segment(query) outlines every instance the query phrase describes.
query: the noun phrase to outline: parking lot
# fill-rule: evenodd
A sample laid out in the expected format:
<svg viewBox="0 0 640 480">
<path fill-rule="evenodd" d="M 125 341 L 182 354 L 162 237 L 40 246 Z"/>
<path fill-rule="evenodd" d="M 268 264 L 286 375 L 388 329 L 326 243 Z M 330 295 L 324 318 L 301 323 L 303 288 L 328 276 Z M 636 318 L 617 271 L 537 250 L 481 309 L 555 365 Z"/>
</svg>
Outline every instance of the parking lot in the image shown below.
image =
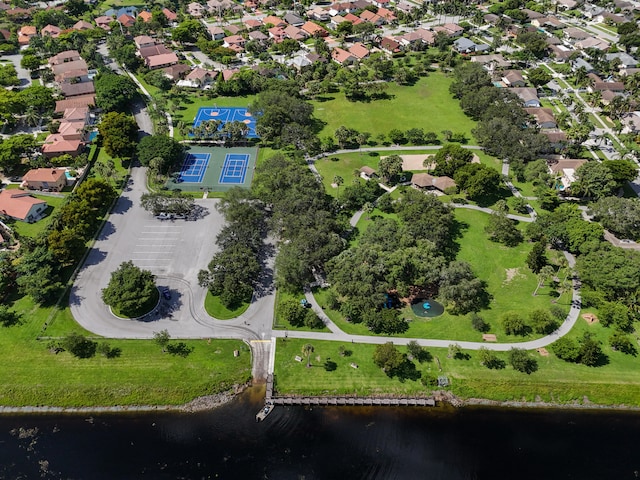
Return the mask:
<svg viewBox="0 0 640 480">
<path fill-rule="evenodd" d="M 158 219 L 140 206 L 140 198 L 144 190 L 145 181 L 143 173 L 135 168 L 132 187 L 120 197 L 102 230 L 76 280 L 70 296 L 70 305 L 74 316 L 79 323 L 92 332 L 111 337 L 146 338 L 153 336 L 153 332 L 166 328 L 173 337 L 195 337 L 211 335 L 211 327 L 203 324 L 200 320 L 208 318 L 203 307 L 206 290 L 198 287 L 197 276 L 200 269 L 206 268 L 216 250 L 215 239 L 225 221 L 215 207 L 217 199 L 196 200 L 197 219 Z M 156 277 L 156 284 L 161 289 L 168 288 L 171 298 L 162 298 L 158 310 L 141 321 L 122 320 L 112 316 L 101 299 L 101 292 L 108 284 L 111 274 L 121 263 L 130 260 L 139 267 L 151 271 Z"/>
</svg>

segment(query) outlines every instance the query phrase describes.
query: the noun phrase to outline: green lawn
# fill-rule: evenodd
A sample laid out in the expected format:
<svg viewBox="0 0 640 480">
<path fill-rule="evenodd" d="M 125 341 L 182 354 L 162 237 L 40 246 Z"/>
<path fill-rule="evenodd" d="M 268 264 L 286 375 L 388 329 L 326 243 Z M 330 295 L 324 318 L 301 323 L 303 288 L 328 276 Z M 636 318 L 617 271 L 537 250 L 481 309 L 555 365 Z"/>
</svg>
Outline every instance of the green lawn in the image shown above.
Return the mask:
<svg viewBox="0 0 640 480">
<path fill-rule="evenodd" d="M 205 299 L 205 309 L 210 316 L 220 320 L 224 320 L 236 318 L 246 311 L 250 304 L 251 303 L 246 302 L 236 309 L 232 310 L 229 309 L 222 304 L 219 296 L 214 296 L 208 290 Z"/>
<path fill-rule="evenodd" d="M 58 338 L 73 331 L 87 335 L 74 321 L 68 308 L 38 308 L 26 297 L 15 302 L 13 308 L 23 313 L 23 324 L 0 329 L 0 362 L 9 367 L 0 370 L 0 405 L 20 406 L 27 405 L 72 406 L 149 405 L 181 404 L 201 395 L 222 391 L 248 380 L 251 375 L 250 354 L 247 347 L 241 341 L 217 340 L 210 343 L 206 340 L 185 341 L 194 351 L 186 358 L 164 354 L 154 342 L 142 340 L 107 340 L 111 347 L 121 349 L 120 357 L 109 359 L 98 355 L 89 359 L 78 359 L 65 352 L 53 355 L 46 347 L 51 338 Z M 243 353 L 235 359 L 233 353 L 237 349 Z M 46 331 L 42 331 L 46 320 L 50 322 Z"/>
<path fill-rule="evenodd" d="M 608 405 L 640 406 L 640 358 L 612 351 L 607 342 L 611 331 L 596 323 L 589 326 L 581 319 L 569 336 L 578 337 L 586 330 L 593 332 L 603 343 L 603 350 L 608 358 L 605 366 L 589 367 L 565 362 L 556 358 L 553 354 L 543 357 L 534 351 L 529 353 L 538 361 L 538 371 L 528 375 L 515 371 L 509 366 L 500 370 L 490 370 L 481 366 L 474 351 L 466 351 L 470 356 L 466 359 L 448 359 L 446 349 L 431 348 L 427 349 L 434 358 L 431 362 L 415 363 L 421 377 L 445 375 L 451 381 L 450 391 L 463 398 L 482 398 L 503 401 L 541 401 L 563 403 L 585 403 L 590 402 Z M 380 394 L 393 395 L 428 395 L 432 389 L 423 386 L 419 380 L 390 378 L 374 365 L 372 358 L 375 345 L 289 339 L 277 341 L 275 378 L 276 390 L 280 394 L 323 395 L 356 395 L 360 396 Z M 302 346 L 310 342 L 314 348 L 311 368 L 306 368 L 306 359 L 301 362 L 294 361 L 296 355 L 302 357 Z M 333 371 L 325 370 L 324 365 L 327 358 L 336 363 L 337 368 Z M 353 353 L 343 358 L 339 353 L 340 344 Z M 507 353 L 498 353 L 499 357 L 506 361 Z M 401 352 L 406 353 L 406 347 L 398 346 Z M 351 362 L 357 364 L 357 369 L 350 367 Z M 438 369 L 438 359 L 442 369 Z"/>
<path fill-rule="evenodd" d="M 34 194 L 33 196 L 39 199 L 46 201 L 48 205 L 46 212 L 46 217 L 34 223 L 29 223 L 18 221 L 12 222 L 14 223 L 9 222 L 10 225 L 19 235 L 34 238 L 36 237 L 45 230 L 51 221 L 53 212 L 63 204 L 66 198 L 40 195 Z"/>
<path fill-rule="evenodd" d="M 283 289 L 278 289 L 276 295 L 274 319 L 273 328 L 281 330 L 311 331 L 318 332 L 330 332 L 326 326 L 321 329 L 314 329 L 304 326 L 297 327 L 292 325 L 288 320 L 281 312 L 280 305 L 289 300 L 293 300 L 298 302 L 305 297 L 302 289 L 295 292 L 288 291 Z"/>
<path fill-rule="evenodd" d="M 500 320 L 502 315 L 509 311 L 519 311 L 525 316 L 534 309 L 547 309 L 553 304 L 549 286 L 540 288 L 537 295 L 533 296 L 537 280 L 527 267 L 525 261 L 532 244 L 525 242 L 511 249 L 488 240 L 484 228 L 489 216 L 482 212 L 464 209 L 455 209 L 455 216 L 462 229 L 462 238 L 457 241 L 461 245 L 458 258 L 471 264 L 476 275 L 487 283 L 487 289 L 493 298 L 489 308 L 479 313 L 491 326 L 490 333 L 495 333 L 499 341 L 521 341 L 531 339 L 541 335 L 532 334 L 524 338 L 505 335 Z M 410 320 L 410 327 L 401 337 L 448 339 L 462 341 L 482 341 L 482 334 L 472 328 L 469 316 L 458 316 L 445 312 L 442 316 L 430 319 L 416 317 L 408 306 L 402 310 L 402 316 Z M 326 309 L 325 313 L 344 331 L 351 334 L 366 335 L 372 334 L 364 324 L 352 324 L 346 321 L 338 311 Z M 366 229 L 371 220 L 364 214 L 357 226 L 360 232 Z M 569 311 L 570 298 L 568 293 L 558 300 L 558 304 Z M 326 292 L 318 291 L 316 298 L 321 306 L 325 304 Z M 563 276 L 564 270 L 558 275 Z"/>
<path fill-rule="evenodd" d="M 311 102 L 314 106 L 314 116 L 325 124 L 319 136 L 332 136 L 337 128 L 343 125 L 361 131 L 370 132 L 374 137 L 379 134 L 386 134 L 392 129 L 406 130 L 412 128 L 419 128 L 436 133 L 442 138 L 441 132 L 446 129 L 456 133 L 465 133 L 471 145 L 476 141 L 470 132 L 475 126 L 475 122 L 468 118 L 462 111 L 457 100 L 452 97 L 448 90 L 452 79 L 439 72 L 432 72 L 428 77 L 422 78 L 413 86 L 400 86 L 389 82 L 387 91 L 389 99 L 366 102 L 349 102 L 342 92 L 324 95 L 322 100 L 315 100 Z"/>
</svg>

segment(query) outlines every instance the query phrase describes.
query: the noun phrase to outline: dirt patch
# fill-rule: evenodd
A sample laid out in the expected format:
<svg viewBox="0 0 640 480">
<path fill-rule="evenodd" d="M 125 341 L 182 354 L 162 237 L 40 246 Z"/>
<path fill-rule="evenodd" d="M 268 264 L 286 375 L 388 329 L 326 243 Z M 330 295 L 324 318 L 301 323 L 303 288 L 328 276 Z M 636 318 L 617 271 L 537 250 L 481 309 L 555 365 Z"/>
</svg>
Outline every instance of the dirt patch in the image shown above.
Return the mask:
<svg viewBox="0 0 640 480">
<path fill-rule="evenodd" d="M 408 155 L 400 155 L 403 161 L 402 166 L 402 171 L 408 171 L 423 170 L 428 169 L 424 166 L 424 162 L 427 158 L 433 156 L 430 154 L 410 154 Z M 386 158 L 385 156 L 382 156 L 381 159 Z"/>
<path fill-rule="evenodd" d="M 507 269 L 505 270 L 506 274 L 506 279 L 503 283 L 509 283 L 516 278 L 520 277 L 524 277 L 524 275 L 520 273 L 520 269 L 519 267 L 517 268 L 513 268 Z"/>
<path fill-rule="evenodd" d="M 497 338 L 495 334 L 483 334 L 482 337 L 483 341 L 488 342 L 497 342 Z"/>
<path fill-rule="evenodd" d="M 536 349 L 539 354 L 544 357 L 550 356 L 549 355 L 549 353 L 547 349 L 543 347 L 539 347 L 541 348 Z"/>
<path fill-rule="evenodd" d="M 477 154 L 473 154 L 473 156 L 471 162 L 472 163 L 477 163 L 477 164 L 481 163 L 479 156 Z"/>
<path fill-rule="evenodd" d="M 582 318 L 590 325 L 594 323 L 598 322 L 598 317 L 594 314 L 590 313 L 586 313 L 582 315 Z"/>
</svg>

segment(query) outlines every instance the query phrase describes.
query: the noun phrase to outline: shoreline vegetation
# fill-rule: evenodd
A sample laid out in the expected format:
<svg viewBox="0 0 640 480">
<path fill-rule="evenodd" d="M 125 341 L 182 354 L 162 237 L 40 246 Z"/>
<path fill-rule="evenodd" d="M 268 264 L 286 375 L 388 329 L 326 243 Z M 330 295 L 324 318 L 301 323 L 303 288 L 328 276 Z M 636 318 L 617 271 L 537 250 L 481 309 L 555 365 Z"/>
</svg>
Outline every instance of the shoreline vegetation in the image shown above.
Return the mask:
<svg viewBox="0 0 640 480">
<path fill-rule="evenodd" d="M 248 384 L 236 386 L 231 390 L 211 395 L 196 397 L 191 401 L 181 405 L 129 405 L 78 407 L 32 406 L 13 407 L 9 406 L 0 406 L 0 415 L 21 414 L 93 414 L 116 413 L 140 413 L 159 412 L 182 413 L 195 413 L 213 410 L 237 400 L 249 389 L 256 388 Z M 428 398 L 434 398 L 436 402 L 436 407 L 422 407 L 432 409 L 451 408 L 455 410 L 467 408 L 480 407 L 500 408 L 529 410 L 533 409 L 556 410 L 596 410 L 640 412 L 640 407 L 622 404 L 610 405 L 592 403 L 585 397 L 582 402 L 574 401 L 569 403 L 549 402 L 540 400 L 532 401 L 502 401 L 480 398 L 473 398 L 463 399 L 448 391 L 436 391 Z M 315 396 L 299 395 L 304 398 L 323 398 L 323 396 Z M 365 398 L 380 398 L 380 396 L 373 395 Z M 409 407 L 399 405 L 388 408 Z M 345 394 L 343 398 L 353 397 Z M 294 398 L 298 395 L 287 395 Z"/>
</svg>

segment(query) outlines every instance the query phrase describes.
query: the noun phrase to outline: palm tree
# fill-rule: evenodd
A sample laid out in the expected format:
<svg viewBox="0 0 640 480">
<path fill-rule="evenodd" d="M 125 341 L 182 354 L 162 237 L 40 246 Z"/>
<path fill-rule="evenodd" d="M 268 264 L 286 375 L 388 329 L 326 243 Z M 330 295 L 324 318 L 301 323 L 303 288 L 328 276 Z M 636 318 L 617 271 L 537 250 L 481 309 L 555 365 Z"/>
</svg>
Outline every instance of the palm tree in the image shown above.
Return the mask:
<svg viewBox="0 0 640 480">
<path fill-rule="evenodd" d="M 339 192 L 340 184 L 341 186 L 344 182 L 344 180 L 341 176 L 337 175 L 333 177 L 333 182 L 337 187 L 338 191 L 338 195 L 339 197 Z"/>
<path fill-rule="evenodd" d="M 314 347 L 310 344 L 305 344 L 302 348 L 302 352 L 307 358 L 307 362 L 306 367 L 309 368 L 311 367 L 310 359 L 310 355 L 314 352 Z"/>
<path fill-rule="evenodd" d="M 536 288 L 533 293 L 533 296 L 536 296 L 539 288 L 543 286 L 546 280 L 551 277 L 555 274 L 554 268 L 550 265 L 545 265 L 538 274 L 538 282 Z"/>
</svg>

